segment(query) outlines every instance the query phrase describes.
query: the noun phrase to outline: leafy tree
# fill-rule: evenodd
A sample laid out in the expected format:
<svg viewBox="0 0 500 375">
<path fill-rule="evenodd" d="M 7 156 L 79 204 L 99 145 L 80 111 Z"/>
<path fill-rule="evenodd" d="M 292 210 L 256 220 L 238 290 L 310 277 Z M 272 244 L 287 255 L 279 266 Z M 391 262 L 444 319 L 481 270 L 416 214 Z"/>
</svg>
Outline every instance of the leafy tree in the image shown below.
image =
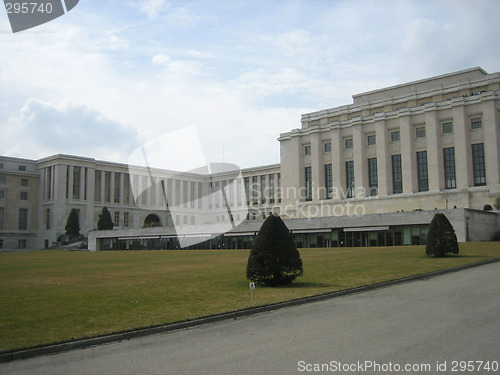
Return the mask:
<svg viewBox="0 0 500 375">
<path fill-rule="evenodd" d="M 271 215 L 265 220 L 255 239 L 248 259 L 247 270 L 247 278 L 255 282 L 270 286 L 285 285 L 290 283 L 297 277 L 303 275 L 302 261 L 292 236 L 285 224 L 279 216 Z"/>
<path fill-rule="evenodd" d="M 113 229 L 114 225 L 112 221 L 111 214 L 107 207 L 105 205 L 102 210 L 101 214 L 99 216 L 97 225 L 97 229 L 100 230 L 109 230 Z"/>
<path fill-rule="evenodd" d="M 448 253 L 459 254 L 459 248 L 455 232 L 453 227 L 445 215 L 441 213 L 437 213 L 434 217 L 431 222 L 429 227 L 426 246 L 426 255 L 430 256 L 432 255 L 436 257 L 443 257 Z"/>
<path fill-rule="evenodd" d="M 65 228 L 66 234 L 70 236 L 71 237 L 76 237 L 80 235 L 79 230 L 80 232 L 79 218 L 78 211 L 74 208 L 70 211 Z"/>
</svg>

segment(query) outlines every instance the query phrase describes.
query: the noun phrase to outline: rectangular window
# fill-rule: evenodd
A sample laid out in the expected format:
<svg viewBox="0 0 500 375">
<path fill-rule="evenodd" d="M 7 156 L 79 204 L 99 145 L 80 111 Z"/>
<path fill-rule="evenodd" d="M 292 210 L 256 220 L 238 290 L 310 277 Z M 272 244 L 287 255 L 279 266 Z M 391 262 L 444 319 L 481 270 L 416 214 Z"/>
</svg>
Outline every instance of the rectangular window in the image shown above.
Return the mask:
<svg viewBox="0 0 500 375">
<path fill-rule="evenodd" d="M 333 195 L 333 179 L 332 168 L 332 164 L 329 164 L 325 165 L 325 178 L 326 198 L 328 199 L 332 199 Z"/>
<path fill-rule="evenodd" d="M 47 230 L 51 229 L 51 211 L 50 209 L 46 209 L 46 228 Z"/>
<path fill-rule="evenodd" d="M 26 249 L 27 245 L 27 241 L 24 239 L 20 239 L 18 242 L 18 249 Z"/>
<path fill-rule="evenodd" d="M 237 190 L 236 194 L 237 204 L 238 206 L 242 206 L 242 187 L 243 183 L 240 177 L 239 179 L 238 177 L 237 182 Z"/>
<path fill-rule="evenodd" d="M 5 191 L 4 189 L 0 189 L 0 199 L 5 199 Z"/>
<path fill-rule="evenodd" d="M 21 164 L 18 168 L 19 171 L 26 171 L 26 166 L 22 165 Z"/>
<path fill-rule="evenodd" d="M 416 152 L 417 167 L 418 187 L 418 192 L 429 191 L 428 182 L 428 174 L 427 155 L 427 151 Z"/>
<path fill-rule="evenodd" d="M 21 230 L 27 230 L 28 216 L 28 210 L 25 208 L 20 208 L 19 211 L 19 222 L 18 229 Z"/>
<path fill-rule="evenodd" d="M 354 196 L 355 181 L 354 180 L 354 161 L 348 161 L 345 163 L 346 167 L 346 182 L 347 192 L 346 197 L 349 198 L 353 198 Z"/>
<path fill-rule="evenodd" d="M 402 170 L 401 160 L 401 156 L 402 155 L 398 154 L 397 155 L 393 155 L 391 156 L 392 166 L 393 188 L 393 194 L 401 194 L 403 191 Z"/>
<path fill-rule="evenodd" d="M 261 203 L 264 204 L 266 203 L 266 198 L 267 198 L 265 193 L 266 191 L 266 177 L 267 176 L 263 175 L 261 177 Z"/>
<path fill-rule="evenodd" d="M 111 202 L 111 173 L 110 171 L 106 171 L 105 174 L 105 182 L 104 180 L 105 185 L 104 189 L 105 193 L 105 202 Z M 143 186 L 146 186 L 146 184 L 143 184 Z"/>
<path fill-rule="evenodd" d="M 426 132 L 425 134 L 425 129 L 424 127 L 420 127 L 416 129 L 416 138 L 425 138 Z"/>
<path fill-rule="evenodd" d="M 84 172 L 84 195 L 83 199 L 86 200 L 87 200 L 87 192 L 88 174 L 88 169 L 89 168 L 85 167 Z"/>
<path fill-rule="evenodd" d="M 351 138 L 345 140 L 345 148 L 348 149 L 352 149 L 353 147 L 353 139 Z"/>
<path fill-rule="evenodd" d="M 270 174 L 269 177 L 269 194 L 270 202 L 271 204 L 275 203 L 275 176 L 274 174 Z"/>
<path fill-rule="evenodd" d="M 115 226 L 119 227 L 120 225 L 120 212 L 116 211 L 114 214 L 114 226 Z"/>
<path fill-rule="evenodd" d="M 4 244 L 3 239 L 0 239 L 0 249 L 3 249 L 4 248 Z"/>
<path fill-rule="evenodd" d="M 324 144 L 324 149 L 325 153 L 327 153 L 331 152 L 331 143 L 329 142 Z"/>
<path fill-rule="evenodd" d="M 311 201 L 312 199 L 312 167 L 308 166 L 310 167 L 305 167 L 305 179 L 306 197 L 306 201 Z"/>
<path fill-rule="evenodd" d="M 278 203 L 280 203 L 282 198 L 281 185 L 281 175 L 282 174 L 278 173 L 278 191 L 277 193 Z"/>
<path fill-rule="evenodd" d="M 392 132 L 391 133 L 391 142 L 399 142 L 400 140 L 400 132 L 398 131 L 394 131 Z"/>
<path fill-rule="evenodd" d="M 472 144 L 472 156 L 473 166 L 474 186 L 482 186 L 486 185 L 485 159 L 484 158 L 484 149 L 483 142 L 479 144 Z"/>
<path fill-rule="evenodd" d="M 191 208 L 195 208 L 196 192 L 196 182 L 191 182 L 190 187 L 190 206 Z"/>
<path fill-rule="evenodd" d="M 250 179 L 249 177 L 245 177 L 244 180 L 245 190 L 247 202 L 247 205 L 251 204 L 250 203 Z"/>
<path fill-rule="evenodd" d="M 5 209 L 4 207 L 0 207 L 0 230 L 4 229 L 4 225 L 5 221 L 4 217 L 5 213 Z"/>
<path fill-rule="evenodd" d="M 66 166 L 66 184 L 65 195 L 66 199 L 69 199 L 69 188 L 70 180 L 69 182 L 70 174 L 70 166 Z"/>
<path fill-rule="evenodd" d="M 101 200 L 101 184 L 102 174 L 100 170 L 96 170 L 95 173 L 95 181 L 94 192 L 95 196 L 94 198 L 95 202 L 100 202 Z"/>
<path fill-rule="evenodd" d="M 46 168 L 47 173 L 47 177 L 46 181 L 47 185 L 47 200 L 51 200 L 52 196 L 52 167 L 47 167 L 49 168 Z"/>
<path fill-rule="evenodd" d="M 307 146 L 305 146 L 304 151 L 305 151 L 305 155 L 311 155 L 311 146 L 309 145 Z"/>
<path fill-rule="evenodd" d="M 24 187 L 28 186 L 28 179 L 21 179 L 21 186 L 25 186 Z"/>
<path fill-rule="evenodd" d="M 124 212 L 124 222 L 123 224 L 125 228 L 129 227 L 129 212 Z"/>
<path fill-rule="evenodd" d="M 6 183 L 6 177 L 2 176 L 0 176 L 0 185 L 5 185 Z"/>
<path fill-rule="evenodd" d="M 378 181 L 377 162 L 377 158 L 372 158 L 368 159 L 368 168 L 369 182 L 370 196 L 377 196 L 378 194 Z"/>
<path fill-rule="evenodd" d="M 115 172 L 114 175 L 114 203 L 120 203 L 121 183 L 121 173 Z"/>
<path fill-rule="evenodd" d="M 20 192 L 20 200 L 28 200 L 28 192 Z"/>
<path fill-rule="evenodd" d="M 81 168 L 78 166 L 74 166 L 73 169 L 73 188 L 72 195 L 73 199 L 80 199 L 80 178 Z"/>
<path fill-rule="evenodd" d="M 367 141 L 368 145 L 375 145 L 376 143 L 376 136 L 374 135 L 368 135 L 367 137 Z"/>
<path fill-rule="evenodd" d="M 443 134 L 448 134 L 453 132 L 453 126 L 452 122 L 446 122 L 442 124 L 442 130 Z"/>
<path fill-rule="evenodd" d="M 3 169 L 4 168 L 4 164 L 2 163 L 0 163 L 0 169 Z"/>
<path fill-rule="evenodd" d="M 480 118 L 472 118 L 471 121 L 471 129 L 478 129 L 482 128 L 482 119 Z"/>
<path fill-rule="evenodd" d="M 253 205 L 257 205 L 258 203 L 258 176 L 253 176 L 252 179 L 252 195 Z"/>
<path fill-rule="evenodd" d="M 182 185 L 183 193 L 182 195 L 183 199 L 182 205 L 183 207 L 187 207 L 188 197 L 188 181 L 183 181 Z M 216 197 L 217 200 L 220 194 L 219 186 L 217 184 L 216 189 L 217 193 Z"/>
<path fill-rule="evenodd" d="M 456 188 L 455 162 L 454 153 L 454 147 L 444 148 L 443 151 L 444 168 L 445 178 L 445 189 L 451 189 Z"/>
</svg>

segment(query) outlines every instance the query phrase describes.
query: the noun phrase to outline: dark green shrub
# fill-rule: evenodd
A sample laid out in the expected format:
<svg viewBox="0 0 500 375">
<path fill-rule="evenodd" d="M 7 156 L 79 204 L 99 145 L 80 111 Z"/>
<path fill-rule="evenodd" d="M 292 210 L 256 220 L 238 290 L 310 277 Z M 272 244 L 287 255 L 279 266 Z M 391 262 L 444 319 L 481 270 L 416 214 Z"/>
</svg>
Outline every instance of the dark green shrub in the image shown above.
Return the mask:
<svg viewBox="0 0 500 375">
<path fill-rule="evenodd" d="M 426 245 L 426 256 L 444 257 L 448 253 L 459 254 L 459 248 L 455 232 L 453 227 L 447 218 L 444 214 L 438 213 L 434 217 L 430 223 Z"/>
<path fill-rule="evenodd" d="M 105 205 L 102 210 L 101 214 L 99 216 L 97 225 L 97 229 L 100 230 L 109 230 L 113 229 L 114 225 L 112 221 L 111 214 L 107 207 Z"/>
<path fill-rule="evenodd" d="M 70 211 L 65 228 L 66 234 L 70 236 L 72 238 L 77 237 L 80 235 L 79 231 L 80 231 L 78 211 L 74 208 Z"/>
<path fill-rule="evenodd" d="M 271 215 L 265 220 L 254 241 L 249 257 L 246 271 L 248 279 L 261 284 L 270 286 L 285 285 L 290 283 L 297 277 L 303 275 L 302 261 L 292 236 L 285 224 L 279 216 Z"/>
<path fill-rule="evenodd" d="M 497 231 L 493 236 L 491 240 L 494 241 L 500 241 L 500 231 Z"/>
</svg>

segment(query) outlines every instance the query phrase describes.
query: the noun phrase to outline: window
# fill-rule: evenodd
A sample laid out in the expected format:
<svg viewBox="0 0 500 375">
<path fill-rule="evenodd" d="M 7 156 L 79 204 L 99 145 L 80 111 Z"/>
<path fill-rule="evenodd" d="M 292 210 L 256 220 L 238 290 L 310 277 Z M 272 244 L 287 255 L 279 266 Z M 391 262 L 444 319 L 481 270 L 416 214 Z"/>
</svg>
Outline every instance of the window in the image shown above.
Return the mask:
<svg viewBox="0 0 500 375">
<path fill-rule="evenodd" d="M 351 138 L 345 140 L 345 148 L 348 149 L 352 149 L 353 147 L 353 139 Z"/>
<path fill-rule="evenodd" d="M 327 153 L 331 152 L 331 143 L 329 142 L 324 144 L 324 149 L 325 153 Z"/>
<path fill-rule="evenodd" d="M 50 209 L 46 209 L 46 228 L 47 230 L 51 229 L 51 211 Z"/>
<path fill-rule="evenodd" d="M 368 135 L 367 140 L 368 145 L 375 145 L 376 143 L 376 136 L 374 135 Z"/>
<path fill-rule="evenodd" d="M 111 202 L 111 172 L 109 171 L 105 171 L 104 191 L 105 197 L 105 202 Z M 143 186 L 147 186 L 147 177 L 145 177 L 143 182 Z M 146 195 L 144 191 L 143 196 L 143 200 L 145 200 Z M 143 205 L 147 202 L 143 201 Z"/>
<path fill-rule="evenodd" d="M 312 199 L 312 169 L 309 165 L 309 167 L 305 167 L 305 178 L 306 196 L 306 201 L 311 201 Z"/>
<path fill-rule="evenodd" d="M 3 239 L 0 239 L 0 249 L 3 249 L 4 248 Z"/>
<path fill-rule="evenodd" d="M 114 197 L 113 199 L 114 203 L 120 203 L 121 183 L 121 173 L 117 172 L 115 172 L 114 175 Z"/>
<path fill-rule="evenodd" d="M 443 151 L 444 166 L 445 178 L 445 188 L 448 189 L 456 188 L 455 164 L 454 151 L 454 147 L 444 148 Z"/>
<path fill-rule="evenodd" d="M 428 176 L 427 155 L 427 151 L 416 152 L 417 166 L 418 188 L 419 193 L 420 192 L 427 191 L 429 190 L 428 185 Z"/>
<path fill-rule="evenodd" d="M 416 129 L 416 138 L 424 138 L 426 134 L 425 133 L 425 128 L 421 127 Z"/>
<path fill-rule="evenodd" d="M 20 192 L 20 200 L 28 200 L 28 192 Z"/>
<path fill-rule="evenodd" d="M 4 164 L 2 163 L 0 163 L 0 169 L 3 169 L 4 168 Z"/>
<path fill-rule="evenodd" d="M 0 189 L 0 199 L 5 199 L 5 191 L 4 189 Z"/>
<path fill-rule="evenodd" d="M 275 176 L 274 174 L 270 174 L 269 177 L 269 186 L 270 204 L 275 203 Z"/>
<path fill-rule="evenodd" d="M 25 186 L 24 187 L 28 186 L 28 179 L 21 179 L 21 186 Z"/>
<path fill-rule="evenodd" d="M 447 122 L 442 124 L 442 130 L 443 134 L 448 134 L 453 132 L 453 126 L 452 122 Z"/>
<path fill-rule="evenodd" d="M 245 177 L 244 180 L 245 191 L 246 193 L 247 205 L 251 204 L 250 203 L 250 179 L 249 177 Z"/>
<path fill-rule="evenodd" d="M 5 209 L 4 207 L 0 207 L 0 230 L 4 229 L 4 221 L 5 223 L 4 219 Z"/>
<path fill-rule="evenodd" d="M 305 155 L 311 155 L 311 146 L 309 145 L 307 146 L 305 146 Z"/>
<path fill-rule="evenodd" d="M 369 182 L 370 196 L 377 196 L 378 192 L 378 181 L 377 162 L 377 158 L 372 158 L 368 159 L 368 168 Z"/>
<path fill-rule="evenodd" d="M 333 196 L 333 181 L 332 168 L 332 164 L 329 164 L 325 165 L 325 178 L 326 198 L 330 200 Z"/>
<path fill-rule="evenodd" d="M 482 122 L 481 118 L 474 118 L 472 119 L 471 120 L 471 129 L 478 129 L 482 128 Z"/>
<path fill-rule="evenodd" d="M 21 230 L 27 230 L 28 212 L 29 211 L 25 208 L 20 208 L 19 211 L 19 222 L 18 229 Z"/>
<path fill-rule="evenodd" d="M 393 188 L 393 194 L 400 194 L 403 192 L 402 183 L 402 176 L 401 155 L 399 154 L 391 156 L 392 166 Z"/>
<path fill-rule="evenodd" d="M 267 176 L 263 175 L 261 177 L 261 203 L 264 204 L 266 203 L 266 177 Z"/>
<path fill-rule="evenodd" d="M 21 164 L 18 168 L 19 171 L 26 171 L 26 166 L 22 165 Z"/>
<path fill-rule="evenodd" d="M 254 205 L 258 205 L 258 193 L 259 195 L 258 188 L 258 176 L 253 176 L 252 179 L 252 195 L 253 203 Z"/>
<path fill-rule="evenodd" d="M 115 226 L 119 227 L 120 225 L 120 212 L 116 211 L 115 213 L 114 211 L 114 226 Z"/>
<path fill-rule="evenodd" d="M 20 239 L 18 242 L 18 249 L 26 249 L 27 245 L 27 241 L 24 239 Z"/>
<path fill-rule="evenodd" d="M 6 183 L 6 177 L 2 176 L 0 176 L 0 185 L 5 185 Z"/>
<path fill-rule="evenodd" d="M 73 169 L 73 185 L 72 198 L 75 199 L 80 199 L 80 178 L 81 168 L 78 166 L 74 166 Z"/>
<path fill-rule="evenodd" d="M 123 226 L 125 227 L 129 227 L 129 212 L 124 212 L 124 221 Z"/>
<path fill-rule="evenodd" d="M 484 149 L 483 142 L 479 144 L 472 144 L 472 156 L 473 166 L 474 186 L 482 186 L 486 185 L 485 161 L 484 156 Z"/>
<path fill-rule="evenodd" d="M 391 133 L 391 142 L 399 142 L 400 138 L 400 132 L 398 131 L 394 131 L 392 132 Z"/>
<path fill-rule="evenodd" d="M 100 202 L 101 200 L 101 187 L 102 173 L 100 170 L 96 170 L 95 173 L 95 178 L 94 191 L 95 196 L 94 198 L 95 202 Z M 137 189 L 137 185 L 135 185 L 136 190 Z M 138 176 L 133 176 L 136 177 Z"/>
<path fill-rule="evenodd" d="M 347 161 L 346 164 L 346 180 L 347 192 L 346 197 L 349 198 L 353 198 L 354 196 L 354 186 L 355 188 L 354 181 L 354 162 L 352 161 Z"/>
</svg>

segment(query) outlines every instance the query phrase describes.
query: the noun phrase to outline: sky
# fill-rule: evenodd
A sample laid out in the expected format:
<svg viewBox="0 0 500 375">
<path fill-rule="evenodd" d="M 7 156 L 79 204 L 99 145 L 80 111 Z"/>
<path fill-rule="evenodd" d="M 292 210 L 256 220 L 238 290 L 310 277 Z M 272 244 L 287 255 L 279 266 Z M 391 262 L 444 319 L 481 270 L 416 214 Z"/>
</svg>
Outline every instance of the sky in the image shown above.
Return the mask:
<svg viewBox="0 0 500 375">
<path fill-rule="evenodd" d="M 130 0 L 81 0 L 73 10 L 53 21 L 22 32 L 12 33 L 5 10 L 0 7 L 0 155 L 36 159 L 60 153 L 126 163 L 135 150 L 176 134 L 183 129 L 196 129 L 200 142 L 160 151 L 174 160 L 189 159 L 201 142 L 206 162 L 228 162 L 243 168 L 280 163 L 279 134 L 301 127 L 300 118 L 302 114 L 352 103 L 352 95 L 393 85 L 479 66 L 491 73 L 500 71 L 500 1 L 492 0 L 414 0 L 352 0 L 348 1 L 324 0 L 208 0 L 204 1 Z"/>
</svg>

